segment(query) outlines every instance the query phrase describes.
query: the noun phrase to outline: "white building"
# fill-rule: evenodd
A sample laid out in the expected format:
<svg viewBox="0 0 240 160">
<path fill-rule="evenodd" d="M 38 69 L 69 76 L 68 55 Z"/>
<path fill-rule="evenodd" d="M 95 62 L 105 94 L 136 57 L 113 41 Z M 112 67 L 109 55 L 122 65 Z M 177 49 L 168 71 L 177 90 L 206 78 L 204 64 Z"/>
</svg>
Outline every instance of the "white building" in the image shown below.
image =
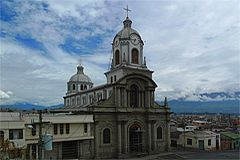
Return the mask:
<svg viewBox="0 0 240 160">
<path fill-rule="evenodd" d="M 2 148 L 4 144 L 3 143 L 7 141 L 9 141 L 9 146 L 10 148 L 5 152 L 9 152 L 12 150 L 16 148 L 20 148 L 24 149 L 26 144 L 25 143 L 25 130 L 24 121 L 21 114 L 17 112 L 0 112 L 0 148 Z M 9 156 L 11 157 L 12 155 L 8 153 L 6 155 L 3 151 L 2 153 L 1 151 L 0 156 L 1 154 L 0 159 L 3 158 L 3 159 L 8 158 L 5 156 Z"/>
<path fill-rule="evenodd" d="M 218 150 L 220 147 L 220 134 L 215 133 L 210 131 L 190 131 L 192 132 L 183 133 L 180 135 L 179 140 L 180 145 L 184 147 L 189 148 L 203 150 Z"/>
<path fill-rule="evenodd" d="M 187 125 L 189 126 L 185 126 L 185 129 L 180 127 L 177 128 L 177 131 L 182 132 L 186 132 L 193 131 L 199 128 L 198 126 L 193 126 Z"/>
<path fill-rule="evenodd" d="M 93 138 L 92 130 L 93 116 L 90 114 L 79 115 L 67 114 L 58 113 L 60 114 L 51 114 L 42 114 L 42 136 L 49 134 L 53 136 L 52 150 L 48 151 L 44 149 L 44 143 L 42 153 L 44 159 L 73 159 L 88 158 L 92 156 L 92 152 L 93 146 L 92 142 L 94 137 Z M 0 152 L 0 159 L 5 159 L 10 157 L 15 158 L 9 152 L 14 149 L 20 149 L 25 154 L 20 157 L 28 159 L 38 159 L 39 137 L 39 114 L 23 114 L 16 112 L 0 112 L 0 139 L 1 149 L 3 146 L 3 142 L 9 139 L 10 145 L 10 149 L 6 153 Z"/>
<path fill-rule="evenodd" d="M 91 149 L 93 136 L 91 130 L 91 125 L 93 122 L 93 116 L 85 114 L 85 115 L 58 114 L 57 114 L 43 114 L 42 119 L 43 124 L 42 129 L 42 135 L 49 134 L 53 136 L 53 143 L 51 152 L 43 149 L 42 155 L 43 154 L 44 159 L 73 159 L 86 158 L 91 156 Z M 31 159 L 38 158 L 38 151 L 39 129 L 39 119 L 38 114 L 29 114 L 24 116 L 26 128 L 26 132 L 25 137 L 26 135 L 27 155 L 27 159 Z"/>
</svg>

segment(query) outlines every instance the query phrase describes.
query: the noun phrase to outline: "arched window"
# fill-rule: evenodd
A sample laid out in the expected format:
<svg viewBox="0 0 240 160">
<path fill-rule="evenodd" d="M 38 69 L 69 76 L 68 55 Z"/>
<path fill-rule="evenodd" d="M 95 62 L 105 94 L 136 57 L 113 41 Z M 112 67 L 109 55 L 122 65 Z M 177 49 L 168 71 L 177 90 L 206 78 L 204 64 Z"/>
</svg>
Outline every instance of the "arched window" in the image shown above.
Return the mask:
<svg viewBox="0 0 240 160">
<path fill-rule="evenodd" d="M 111 75 L 111 84 L 113 81 L 113 77 Z"/>
<path fill-rule="evenodd" d="M 87 90 L 87 85 L 84 85 L 84 90 Z"/>
<path fill-rule="evenodd" d="M 72 87 L 73 90 L 75 90 L 75 84 L 73 84 Z"/>
<path fill-rule="evenodd" d="M 157 129 L 157 139 L 162 139 L 162 127 L 159 126 Z"/>
<path fill-rule="evenodd" d="M 81 90 L 83 90 L 83 85 L 81 83 Z"/>
<path fill-rule="evenodd" d="M 139 57 L 139 53 L 137 49 L 134 48 L 132 51 L 132 63 L 136 64 L 140 63 L 138 61 Z"/>
<path fill-rule="evenodd" d="M 118 65 L 120 62 L 120 55 L 119 50 L 116 50 L 115 53 L 115 65 Z"/>
<path fill-rule="evenodd" d="M 110 142 L 111 137 L 110 130 L 109 128 L 105 128 L 103 131 L 103 144 L 109 144 Z"/>
<path fill-rule="evenodd" d="M 132 85 L 130 88 L 130 106 L 133 107 L 138 107 L 138 100 L 139 100 L 138 96 L 139 90 L 137 86 L 136 85 Z"/>
</svg>

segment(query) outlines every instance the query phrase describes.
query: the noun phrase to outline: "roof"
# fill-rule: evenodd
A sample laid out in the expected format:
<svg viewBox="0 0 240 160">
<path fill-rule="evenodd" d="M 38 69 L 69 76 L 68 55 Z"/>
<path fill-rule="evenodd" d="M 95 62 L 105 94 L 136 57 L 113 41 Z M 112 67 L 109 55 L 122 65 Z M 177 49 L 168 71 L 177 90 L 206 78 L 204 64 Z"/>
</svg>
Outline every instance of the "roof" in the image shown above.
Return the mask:
<svg viewBox="0 0 240 160">
<path fill-rule="evenodd" d="M 127 16 L 126 18 L 123 22 L 124 26 L 124 28 L 117 33 L 114 39 L 118 36 L 123 39 L 127 39 L 130 38 L 131 33 L 132 34 L 136 34 L 141 40 L 141 37 L 139 33 L 135 30 L 132 28 L 131 27 L 132 22 Z"/>
<path fill-rule="evenodd" d="M 0 112 L 0 122 L 3 121 L 21 121 L 22 120 L 22 116 L 20 112 Z"/>
<path fill-rule="evenodd" d="M 78 65 L 77 69 L 77 73 L 72 76 L 69 81 L 70 82 L 83 82 L 92 83 L 91 79 L 86 75 L 85 75 L 83 71 L 84 67 L 80 65 Z"/>
<path fill-rule="evenodd" d="M 235 133 L 233 132 L 228 131 L 224 132 L 221 132 L 220 134 L 230 138 L 233 139 L 239 139 L 240 138 L 240 134 Z"/>
<path fill-rule="evenodd" d="M 76 74 L 72 76 L 69 81 L 76 82 L 85 82 L 92 83 L 91 79 L 86 75 L 84 74 Z"/>
</svg>

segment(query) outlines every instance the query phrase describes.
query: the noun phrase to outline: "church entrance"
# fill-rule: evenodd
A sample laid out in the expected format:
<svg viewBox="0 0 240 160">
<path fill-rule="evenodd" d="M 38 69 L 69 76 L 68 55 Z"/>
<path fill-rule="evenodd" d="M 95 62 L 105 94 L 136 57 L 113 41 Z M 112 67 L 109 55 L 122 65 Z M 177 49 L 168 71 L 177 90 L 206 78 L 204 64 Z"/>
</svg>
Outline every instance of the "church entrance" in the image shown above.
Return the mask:
<svg viewBox="0 0 240 160">
<path fill-rule="evenodd" d="M 142 141 L 143 133 L 140 126 L 136 123 L 135 123 L 130 127 L 129 134 L 129 144 L 130 152 L 142 152 Z"/>
</svg>

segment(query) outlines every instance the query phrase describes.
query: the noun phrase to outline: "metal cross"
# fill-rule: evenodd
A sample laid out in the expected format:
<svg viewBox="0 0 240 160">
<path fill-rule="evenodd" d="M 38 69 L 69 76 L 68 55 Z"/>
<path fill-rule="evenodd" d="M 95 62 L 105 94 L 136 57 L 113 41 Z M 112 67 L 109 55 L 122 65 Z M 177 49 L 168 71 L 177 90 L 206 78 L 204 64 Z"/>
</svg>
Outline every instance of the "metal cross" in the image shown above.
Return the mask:
<svg viewBox="0 0 240 160">
<path fill-rule="evenodd" d="M 80 57 L 78 60 L 79 64 L 80 67 L 82 64 L 82 59 Z"/>
<path fill-rule="evenodd" d="M 126 10 L 127 14 L 127 18 L 128 16 L 128 12 L 132 10 L 128 9 L 128 4 L 127 7 L 122 9 Z"/>
</svg>

